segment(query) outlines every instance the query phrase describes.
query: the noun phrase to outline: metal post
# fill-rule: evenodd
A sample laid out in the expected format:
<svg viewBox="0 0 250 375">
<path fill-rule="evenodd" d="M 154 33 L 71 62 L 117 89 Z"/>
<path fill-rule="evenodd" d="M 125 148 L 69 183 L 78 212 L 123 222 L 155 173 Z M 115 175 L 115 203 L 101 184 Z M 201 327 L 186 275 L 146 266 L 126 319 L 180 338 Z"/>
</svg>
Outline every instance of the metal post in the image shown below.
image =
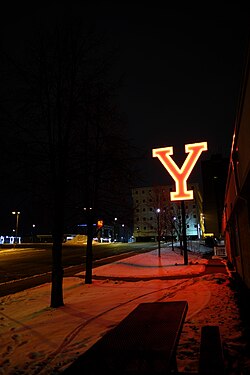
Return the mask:
<svg viewBox="0 0 250 375">
<path fill-rule="evenodd" d="M 18 211 L 13 211 L 12 214 L 15 215 L 16 215 L 16 223 L 15 234 L 16 240 L 14 242 L 14 247 L 16 243 L 17 245 L 17 236 L 18 232 L 19 218 L 20 212 Z"/>
<path fill-rule="evenodd" d="M 161 255 L 160 240 L 160 210 L 159 208 L 155 211 L 157 211 L 157 232 L 158 248 L 158 257 L 162 256 Z"/>
<path fill-rule="evenodd" d="M 188 258 L 187 245 L 186 228 L 186 220 L 185 205 L 185 201 L 182 200 L 181 202 L 182 220 L 182 227 L 183 241 L 184 259 L 184 265 L 188 265 Z"/>
</svg>

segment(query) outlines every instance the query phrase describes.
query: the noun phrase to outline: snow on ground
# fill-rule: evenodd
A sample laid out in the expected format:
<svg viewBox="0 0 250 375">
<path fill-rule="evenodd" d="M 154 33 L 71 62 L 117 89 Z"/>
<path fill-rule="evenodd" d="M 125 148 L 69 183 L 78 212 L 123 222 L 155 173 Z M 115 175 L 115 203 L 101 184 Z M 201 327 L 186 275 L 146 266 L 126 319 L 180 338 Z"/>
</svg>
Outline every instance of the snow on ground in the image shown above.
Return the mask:
<svg viewBox="0 0 250 375">
<path fill-rule="evenodd" d="M 229 374 L 250 374 L 250 362 L 244 350 L 245 346 L 239 312 L 236 302 L 235 293 L 231 285 L 231 273 L 204 274 L 207 259 L 202 258 L 201 252 L 189 253 L 189 265 L 185 265 L 179 249 L 172 251 L 171 247 L 163 247 L 159 258 L 157 250 L 127 258 L 108 265 L 101 266 L 93 270 L 93 284 L 84 284 L 84 271 L 75 277 L 65 278 L 63 286 L 65 306 L 57 309 L 50 308 L 50 283 L 46 284 L 11 295 L 0 298 L 0 331 L 1 335 L 0 352 L 0 374 L 39 374 L 44 375 L 61 373 L 73 360 L 83 353 L 107 331 L 116 325 L 141 302 L 188 300 L 188 312 L 180 339 L 177 355 L 178 371 L 197 372 L 201 326 L 206 324 L 219 325 L 225 353 L 225 361 Z M 184 279 L 164 279 L 164 277 L 184 275 Z M 123 281 L 129 278 L 140 277 L 139 281 Z"/>
</svg>

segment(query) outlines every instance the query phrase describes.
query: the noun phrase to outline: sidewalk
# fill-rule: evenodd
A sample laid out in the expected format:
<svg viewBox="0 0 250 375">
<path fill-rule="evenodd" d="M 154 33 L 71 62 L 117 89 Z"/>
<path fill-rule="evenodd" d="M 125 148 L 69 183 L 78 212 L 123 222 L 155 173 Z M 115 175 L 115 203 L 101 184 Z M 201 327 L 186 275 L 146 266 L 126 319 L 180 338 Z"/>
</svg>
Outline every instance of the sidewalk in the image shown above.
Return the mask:
<svg viewBox="0 0 250 375">
<path fill-rule="evenodd" d="M 177 247 L 173 252 L 171 247 L 163 247 L 159 258 L 157 250 L 129 257 L 110 264 L 94 268 L 92 284 L 84 284 L 84 271 L 73 277 L 65 277 L 63 283 L 64 306 L 56 309 L 50 308 L 51 282 L 18 293 L 0 298 L 0 325 L 1 335 L 0 358 L 0 374 L 9 375 L 18 374 L 34 374 L 45 375 L 61 373 L 109 330 L 115 326 L 142 302 L 180 301 L 184 300 L 188 302 L 188 311 L 179 343 L 177 357 L 179 371 L 196 373 L 198 364 L 201 326 L 210 324 L 219 326 L 225 353 L 225 359 L 228 375 L 249 374 L 245 369 L 250 370 L 250 355 L 246 350 L 247 346 L 244 328 L 232 285 L 231 277 L 227 272 L 226 261 L 222 259 L 222 265 L 214 265 L 200 253 L 188 252 L 189 265 L 184 265 L 183 256 Z M 213 268 L 217 266 L 216 273 L 209 273 Z"/>
<path fill-rule="evenodd" d="M 183 250 L 176 246 L 172 251 L 169 247 L 163 246 L 160 250 L 160 257 L 159 254 L 158 249 L 145 253 L 136 255 L 99 267 L 93 269 L 93 279 L 100 280 L 108 279 L 113 280 L 132 281 L 160 279 L 165 280 L 185 278 L 199 276 L 218 272 L 227 274 L 226 261 L 218 257 L 209 259 L 203 257 L 203 254 L 208 251 L 205 247 L 203 252 L 188 251 L 188 267 L 184 266 Z M 79 272 L 79 276 L 83 274 Z"/>
</svg>

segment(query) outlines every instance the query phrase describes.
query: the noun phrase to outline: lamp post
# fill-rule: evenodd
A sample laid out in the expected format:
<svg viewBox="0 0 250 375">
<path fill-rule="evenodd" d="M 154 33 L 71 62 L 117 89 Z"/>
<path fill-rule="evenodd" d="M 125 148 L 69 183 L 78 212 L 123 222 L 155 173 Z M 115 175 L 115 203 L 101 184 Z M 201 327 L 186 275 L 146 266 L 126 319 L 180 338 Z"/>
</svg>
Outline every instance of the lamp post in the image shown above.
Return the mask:
<svg viewBox="0 0 250 375">
<path fill-rule="evenodd" d="M 160 251 L 160 210 L 161 212 L 160 208 L 157 208 L 156 212 L 157 214 L 157 233 L 158 249 L 158 257 L 160 257 L 161 256 Z"/>
<path fill-rule="evenodd" d="M 114 242 L 118 243 L 117 242 L 117 235 L 118 237 L 117 228 L 117 220 L 118 220 L 116 216 L 114 219 Z"/>
<path fill-rule="evenodd" d="M 14 244 L 18 243 L 17 242 L 18 227 L 19 223 L 19 218 L 20 212 L 18 211 L 12 211 L 12 214 L 15 215 L 16 215 L 16 224 L 15 233 L 16 241 L 15 239 Z"/>
<path fill-rule="evenodd" d="M 175 215 L 172 219 L 171 228 L 171 233 L 172 247 L 172 251 L 174 251 L 174 243 L 173 238 L 175 230 L 175 223 L 176 219 Z"/>
<path fill-rule="evenodd" d="M 36 225 L 34 223 L 32 226 L 33 230 L 32 228 L 32 240 L 34 244 L 35 241 L 35 229 Z"/>
<path fill-rule="evenodd" d="M 125 243 L 125 224 L 122 224 L 122 238 L 121 238 L 123 243 Z"/>
</svg>

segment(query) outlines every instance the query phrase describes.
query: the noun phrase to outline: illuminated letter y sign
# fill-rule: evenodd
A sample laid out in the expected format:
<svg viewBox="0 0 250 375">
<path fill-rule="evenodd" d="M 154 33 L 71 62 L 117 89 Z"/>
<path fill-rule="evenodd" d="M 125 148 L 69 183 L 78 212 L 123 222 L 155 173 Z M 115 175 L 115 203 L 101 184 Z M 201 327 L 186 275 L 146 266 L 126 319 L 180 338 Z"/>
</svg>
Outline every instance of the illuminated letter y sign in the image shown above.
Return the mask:
<svg viewBox="0 0 250 375">
<path fill-rule="evenodd" d="M 189 200 L 193 199 L 193 190 L 187 190 L 187 180 L 193 169 L 198 159 L 202 152 L 207 150 L 207 142 L 198 143 L 190 144 L 185 145 L 185 152 L 188 154 L 181 168 L 181 170 L 173 160 L 171 156 L 173 153 L 173 147 L 169 147 L 154 149 L 152 150 L 153 154 L 153 157 L 158 157 L 161 162 L 174 180 L 176 187 L 176 192 L 170 192 L 170 197 L 171 201 L 184 200 Z"/>
</svg>

